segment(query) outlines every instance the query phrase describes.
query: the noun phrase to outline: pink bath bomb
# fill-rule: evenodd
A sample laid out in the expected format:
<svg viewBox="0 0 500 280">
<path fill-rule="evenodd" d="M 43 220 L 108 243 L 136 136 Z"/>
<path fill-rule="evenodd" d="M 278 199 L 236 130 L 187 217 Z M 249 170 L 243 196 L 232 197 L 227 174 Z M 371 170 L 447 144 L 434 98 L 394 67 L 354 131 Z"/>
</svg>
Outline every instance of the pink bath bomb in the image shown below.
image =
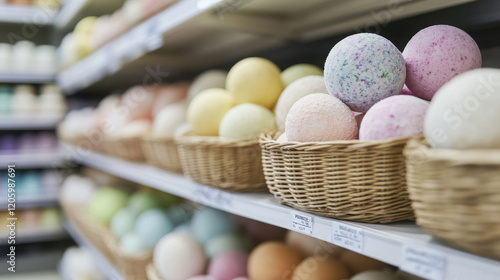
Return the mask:
<svg viewBox="0 0 500 280">
<path fill-rule="evenodd" d="M 409 90 L 407 86 L 405 85 L 407 84 L 405 84 L 402 89 L 400 93 L 400 95 L 406 95 L 415 96 L 415 94 Z"/>
<path fill-rule="evenodd" d="M 126 91 L 123 95 L 121 101 L 121 105 L 126 107 L 128 114 L 126 119 L 130 121 L 134 120 L 143 119 L 151 119 L 153 107 L 155 103 L 155 95 L 151 88 L 141 87 L 143 86 L 135 86 Z"/>
<path fill-rule="evenodd" d="M 358 127 L 354 116 L 350 109 L 338 99 L 330 95 L 320 94 L 312 94 L 302 98 L 295 103 L 290 110 L 287 116 L 285 126 L 286 136 L 289 141 L 307 142 L 324 141 L 347 140 L 356 139 L 358 134 Z"/>
<path fill-rule="evenodd" d="M 233 280 L 251 280 L 249 278 L 245 277 L 239 277 L 232 279 Z"/>
<path fill-rule="evenodd" d="M 198 275 L 200 276 L 195 276 L 188 279 L 186 280 L 217 280 L 219 279 L 214 279 L 212 276 L 208 275 Z"/>
<path fill-rule="evenodd" d="M 406 63 L 407 73 L 406 84 L 411 92 L 416 96 L 430 101 L 439 88 L 454 77 L 469 70 L 480 68 L 482 63 L 480 50 L 474 39 L 461 29 L 452 26 L 444 25 L 436 25 L 425 28 L 413 36 L 404 49 L 403 54 Z"/>
<path fill-rule="evenodd" d="M 413 96 L 402 95 L 398 95 L 384 99 L 373 106 L 366 114 L 361 124 L 359 136 L 361 140 L 379 140 L 395 138 L 417 136 L 423 133 L 425 115 L 429 106 L 428 102 Z"/>
<path fill-rule="evenodd" d="M 231 280 L 237 277 L 247 276 L 247 270 L 248 254 L 242 252 L 236 251 L 232 251 L 220 255 L 213 259 L 209 267 L 209 275 L 213 276 L 216 280 Z"/>
<path fill-rule="evenodd" d="M 173 84 L 165 85 L 161 85 L 155 88 L 155 95 L 156 93 L 152 114 L 153 118 L 165 107 L 172 104 L 186 100 L 188 89 L 189 91 L 190 84 L 186 82 L 180 82 Z"/>
</svg>

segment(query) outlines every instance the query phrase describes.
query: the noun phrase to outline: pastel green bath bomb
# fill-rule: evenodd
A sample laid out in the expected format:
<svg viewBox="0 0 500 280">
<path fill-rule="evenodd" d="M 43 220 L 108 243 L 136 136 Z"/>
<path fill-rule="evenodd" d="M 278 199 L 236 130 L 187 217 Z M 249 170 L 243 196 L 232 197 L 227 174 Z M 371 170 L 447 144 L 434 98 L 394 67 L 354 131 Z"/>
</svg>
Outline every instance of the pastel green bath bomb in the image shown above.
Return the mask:
<svg viewBox="0 0 500 280">
<path fill-rule="evenodd" d="M 90 216 L 96 221 L 101 224 L 105 225 L 109 225 L 112 218 L 115 214 L 119 210 L 127 205 L 129 194 L 122 190 L 109 187 L 104 187 L 97 190 L 92 197 L 88 206 L 87 210 Z"/>
<path fill-rule="evenodd" d="M 120 241 L 120 246 L 122 251 L 127 254 L 132 255 L 136 254 L 141 253 L 149 249 L 143 243 L 143 239 L 138 235 L 134 232 L 130 232 L 125 235 Z"/>
<path fill-rule="evenodd" d="M 227 91 L 223 89 L 207 89 L 197 95 L 191 102 L 188 108 L 187 118 L 192 130 L 196 135 L 203 136 L 218 136 L 218 132 L 220 123 L 225 114 L 233 107 L 234 103 L 232 95 Z"/>
<path fill-rule="evenodd" d="M 281 71 L 276 65 L 267 59 L 255 57 L 251 57 L 242 60 L 234 65 L 229 72 L 226 81 L 226 88 L 233 96 L 236 104 L 249 103 L 254 103 L 271 109 L 275 104 L 284 88 L 281 78 Z"/>
<path fill-rule="evenodd" d="M 160 207 L 160 203 L 153 193 L 149 192 L 141 191 L 135 193 L 131 196 L 129 200 L 128 207 L 135 210 L 136 212 L 141 213 L 146 210 L 147 210 Z"/>
<path fill-rule="evenodd" d="M 303 77 L 312 75 L 323 76 L 323 71 L 318 67 L 314 65 L 308 64 L 298 64 L 291 66 L 284 70 L 281 74 L 281 78 L 284 85 L 287 86 L 294 82 L 295 81 Z"/>
<path fill-rule="evenodd" d="M 120 239 L 126 235 L 134 230 L 135 223 L 139 213 L 138 211 L 130 207 L 126 208 L 121 208 L 113 217 L 110 224 L 110 229 L 116 238 Z"/>
<path fill-rule="evenodd" d="M 227 112 L 221 122 L 219 130 L 219 136 L 230 139 L 245 139 L 258 138 L 260 134 L 274 130 L 276 130 L 276 124 L 274 114 L 268 109 L 259 105 L 249 103 L 245 103 L 236 106 Z"/>
</svg>

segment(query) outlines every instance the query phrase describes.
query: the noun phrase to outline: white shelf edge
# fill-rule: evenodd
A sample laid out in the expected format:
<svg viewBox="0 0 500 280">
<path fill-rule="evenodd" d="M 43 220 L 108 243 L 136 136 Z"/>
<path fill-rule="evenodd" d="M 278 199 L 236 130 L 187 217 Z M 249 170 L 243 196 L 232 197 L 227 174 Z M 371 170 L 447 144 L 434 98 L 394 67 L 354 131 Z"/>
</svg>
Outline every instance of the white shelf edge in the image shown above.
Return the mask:
<svg viewBox="0 0 500 280">
<path fill-rule="evenodd" d="M 447 257 L 446 280 L 468 280 L 472 279 L 491 280 L 497 280 L 500 273 L 500 262 L 457 250 L 439 243 L 431 236 L 412 223 L 399 223 L 387 225 L 356 223 L 326 218 L 293 209 L 282 205 L 270 194 L 255 193 L 245 194 L 229 193 L 233 200 L 231 209 L 215 204 L 210 206 L 242 216 L 291 230 L 291 211 L 297 211 L 307 215 L 313 216 L 314 222 L 313 237 L 330 242 L 332 234 L 332 221 L 364 229 L 364 245 L 363 254 L 395 266 L 400 267 L 402 263 L 403 247 L 408 244 L 419 248 L 439 251 Z M 196 189 L 206 187 L 190 180 L 181 175 L 166 171 L 144 164 L 130 162 L 89 151 L 84 151 L 64 144 L 67 160 L 73 160 L 128 180 L 158 189 L 191 200 Z"/>
<path fill-rule="evenodd" d="M 68 1 L 62 6 L 60 10 L 57 14 L 54 19 L 54 26 L 60 29 L 62 29 L 66 27 L 81 10 L 82 10 L 89 0 L 71 0 L 73 1 Z"/>
<path fill-rule="evenodd" d="M 16 169 L 41 168 L 55 168 L 60 166 L 64 162 L 63 157 L 61 153 L 57 151 L 53 152 L 45 153 L 30 153 L 8 154 L 0 154 L 0 170 L 6 169 L 8 164 L 15 164 Z"/>
<path fill-rule="evenodd" d="M 39 129 L 55 129 L 58 124 L 64 116 L 58 114 L 50 115 L 32 114 L 34 115 L 0 115 L 0 130 L 16 130 Z"/>
<path fill-rule="evenodd" d="M 24 244 L 42 242 L 54 241 L 63 239 L 68 237 L 68 235 L 62 226 L 59 228 L 45 228 L 25 229 L 17 230 L 16 235 L 16 244 Z M 3 231 L 1 235 L 0 245 L 7 245 L 7 232 Z"/>
<path fill-rule="evenodd" d="M 0 4 L 0 22 L 8 23 L 23 24 L 33 24 L 41 26 L 44 25 L 48 26 L 53 24 L 54 18 L 57 12 L 56 10 L 33 6 L 25 6 L 4 4 Z"/>
<path fill-rule="evenodd" d="M 20 70 L 14 69 L 0 69 L 0 82 L 5 83 L 53 83 L 56 78 L 56 72 L 54 71 Z"/>
<path fill-rule="evenodd" d="M 39 208 L 58 205 L 59 203 L 59 195 L 58 191 L 53 191 L 55 192 L 44 193 L 34 196 L 28 196 L 18 195 L 16 198 L 16 210 L 35 208 Z M 7 201 L 0 203 L 0 211 L 4 211 L 7 210 L 8 205 Z"/>
</svg>

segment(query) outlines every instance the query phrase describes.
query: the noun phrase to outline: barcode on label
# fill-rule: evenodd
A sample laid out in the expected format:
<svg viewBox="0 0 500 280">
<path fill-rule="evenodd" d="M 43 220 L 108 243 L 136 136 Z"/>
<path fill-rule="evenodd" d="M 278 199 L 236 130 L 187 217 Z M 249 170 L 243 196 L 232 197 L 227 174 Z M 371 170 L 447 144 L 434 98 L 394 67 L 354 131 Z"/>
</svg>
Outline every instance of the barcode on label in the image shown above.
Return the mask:
<svg viewBox="0 0 500 280">
<path fill-rule="evenodd" d="M 362 229 L 352 226 L 337 222 L 333 221 L 332 223 L 333 233 L 332 243 L 337 245 L 359 253 L 363 253 L 363 248 L 364 234 Z"/>
<path fill-rule="evenodd" d="M 232 210 L 232 195 L 226 192 L 206 186 L 196 185 L 193 189 L 192 196 L 192 200 L 201 204 L 228 211 Z"/>
<path fill-rule="evenodd" d="M 292 228 L 297 231 L 305 234 L 312 235 L 313 231 L 313 217 L 309 215 L 306 215 L 302 213 L 294 211 L 291 212 L 292 220 Z"/>
<path fill-rule="evenodd" d="M 403 260 L 400 269 L 426 279 L 433 280 L 441 280 L 445 279 L 446 263 L 446 258 L 444 254 L 425 248 L 419 248 L 415 246 L 407 245 L 403 247 Z"/>
</svg>

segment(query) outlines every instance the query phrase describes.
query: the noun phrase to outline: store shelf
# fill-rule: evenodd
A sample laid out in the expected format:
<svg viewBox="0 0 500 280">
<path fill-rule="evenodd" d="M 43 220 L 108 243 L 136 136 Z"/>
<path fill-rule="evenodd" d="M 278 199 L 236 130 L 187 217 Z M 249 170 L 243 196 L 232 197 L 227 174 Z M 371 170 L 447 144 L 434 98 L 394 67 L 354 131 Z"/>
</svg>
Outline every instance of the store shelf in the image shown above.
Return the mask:
<svg viewBox="0 0 500 280">
<path fill-rule="evenodd" d="M 17 230 L 16 235 L 16 244 L 24 244 L 33 243 L 46 242 L 64 239 L 69 237 L 65 229 L 61 227 L 59 228 L 45 228 L 25 229 L 21 229 Z M 0 233 L 0 245 L 4 245 L 7 244 L 7 238 L 8 234 L 5 230 Z"/>
<path fill-rule="evenodd" d="M 58 199 L 59 195 L 57 191 L 53 192 L 37 194 L 36 196 L 23 196 L 21 195 L 16 198 L 16 210 L 26 209 L 33 208 L 40 208 L 50 206 L 54 206 L 60 204 Z M 0 211 L 5 210 L 8 208 L 7 201 L 2 201 L 0 204 Z"/>
<path fill-rule="evenodd" d="M 56 73 L 54 72 L 41 71 L 27 70 L 10 70 L 0 69 L 0 83 L 34 83 L 38 84 L 39 83 L 53 83 L 56 77 Z M 0 6 L 0 11 L 2 9 Z M 1 19 L 1 14 L 0 17 Z"/>
<path fill-rule="evenodd" d="M 6 23 L 27 24 L 31 24 L 39 26 L 44 25 L 51 25 L 56 14 L 56 10 L 38 7 L 24 6 L 16 5 L 0 4 L 0 22 Z"/>
<path fill-rule="evenodd" d="M 63 155 L 59 152 L 52 152 L 50 153 L 30 153 L 8 154 L 0 154 L 0 170 L 6 169 L 8 165 L 14 164 L 17 169 L 40 168 L 54 168 L 60 166 L 64 161 Z"/>
<path fill-rule="evenodd" d="M 88 16 L 99 16 L 112 13 L 123 5 L 124 0 L 108 0 L 104 1 L 94 0 L 73 0 L 69 1 L 65 1 L 61 9 L 54 19 L 54 25 L 59 29 L 65 30 L 69 30 L 73 28 L 80 20 Z"/>
<path fill-rule="evenodd" d="M 99 267 L 102 272 L 111 280 L 125 280 L 118 271 L 113 265 L 84 235 L 72 221 L 66 220 L 64 224 L 65 229 L 77 244 L 90 255 L 92 256 L 94 261 Z"/>
<path fill-rule="evenodd" d="M 116 84 L 125 85 L 155 81 L 160 82 L 169 76 L 187 71 L 195 71 L 271 48 L 286 45 L 292 41 L 304 42 L 352 31 L 368 22 L 373 22 L 373 13 L 381 11 L 391 13 L 391 21 L 468 2 L 475 0 L 445 0 L 441 1 L 423 0 L 409 0 L 398 2 L 397 11 L 385 1 L 372 1 L 364 0 L 362 4 L 356 1 L 331 1 L 325 0 L 303 1 L 278 0 L 274 1 L 259 0 L 236 1 L 232 0 L 182 0 L 140 24 L 58 75 L 57 82 L 69 94 L 94 86 L 98 89 L 105 90 Z"/>
<path fill-rule="evenodd" d="M 74 148 L 67 146 L 68 151 L 73 151 L 72 158 L 81 163 L 137 183 L 145 185 L 217 208 L 231 213 L 292 230 L 292 213 L 299 213 L 313 217 L 313 227 L 312 236 L 327 241 L 331 242 L 333 233 L 333 221 L 337 222 L 343 225 L 353 226 L 363 231 L 363 248 L 361 253 L 368 256 L 399 267 L 403 264 L 403 251 L 406 245 L 418 249 L 435 251 L 443 255 L 446 260 L 445 273 L 445 279 L 454 280 L 468 280 L 472 279 L 491 280 L 496 280 L 500 274 L 500 262 L 477 256 L 445 246 L 423 231 L 413 223 L 399 223 L 388 225 L 369 224 L 341 221 L 308 214 L 282 205 L 271 194 L 240 194 L 221 191 L 194 182 L 178 174 L 171 173 L 154 167 L 143 164 L 134 163 L 92 152 L 87 153 L 83 156 L 79 155 Z"/>
<path fill-rule="evenodd" d="M 0 115 L 0 130 L 38 130 L 55 129 L 57 125 L 61 120 L 65 116 L 61 115 Z"/>
</svg>

